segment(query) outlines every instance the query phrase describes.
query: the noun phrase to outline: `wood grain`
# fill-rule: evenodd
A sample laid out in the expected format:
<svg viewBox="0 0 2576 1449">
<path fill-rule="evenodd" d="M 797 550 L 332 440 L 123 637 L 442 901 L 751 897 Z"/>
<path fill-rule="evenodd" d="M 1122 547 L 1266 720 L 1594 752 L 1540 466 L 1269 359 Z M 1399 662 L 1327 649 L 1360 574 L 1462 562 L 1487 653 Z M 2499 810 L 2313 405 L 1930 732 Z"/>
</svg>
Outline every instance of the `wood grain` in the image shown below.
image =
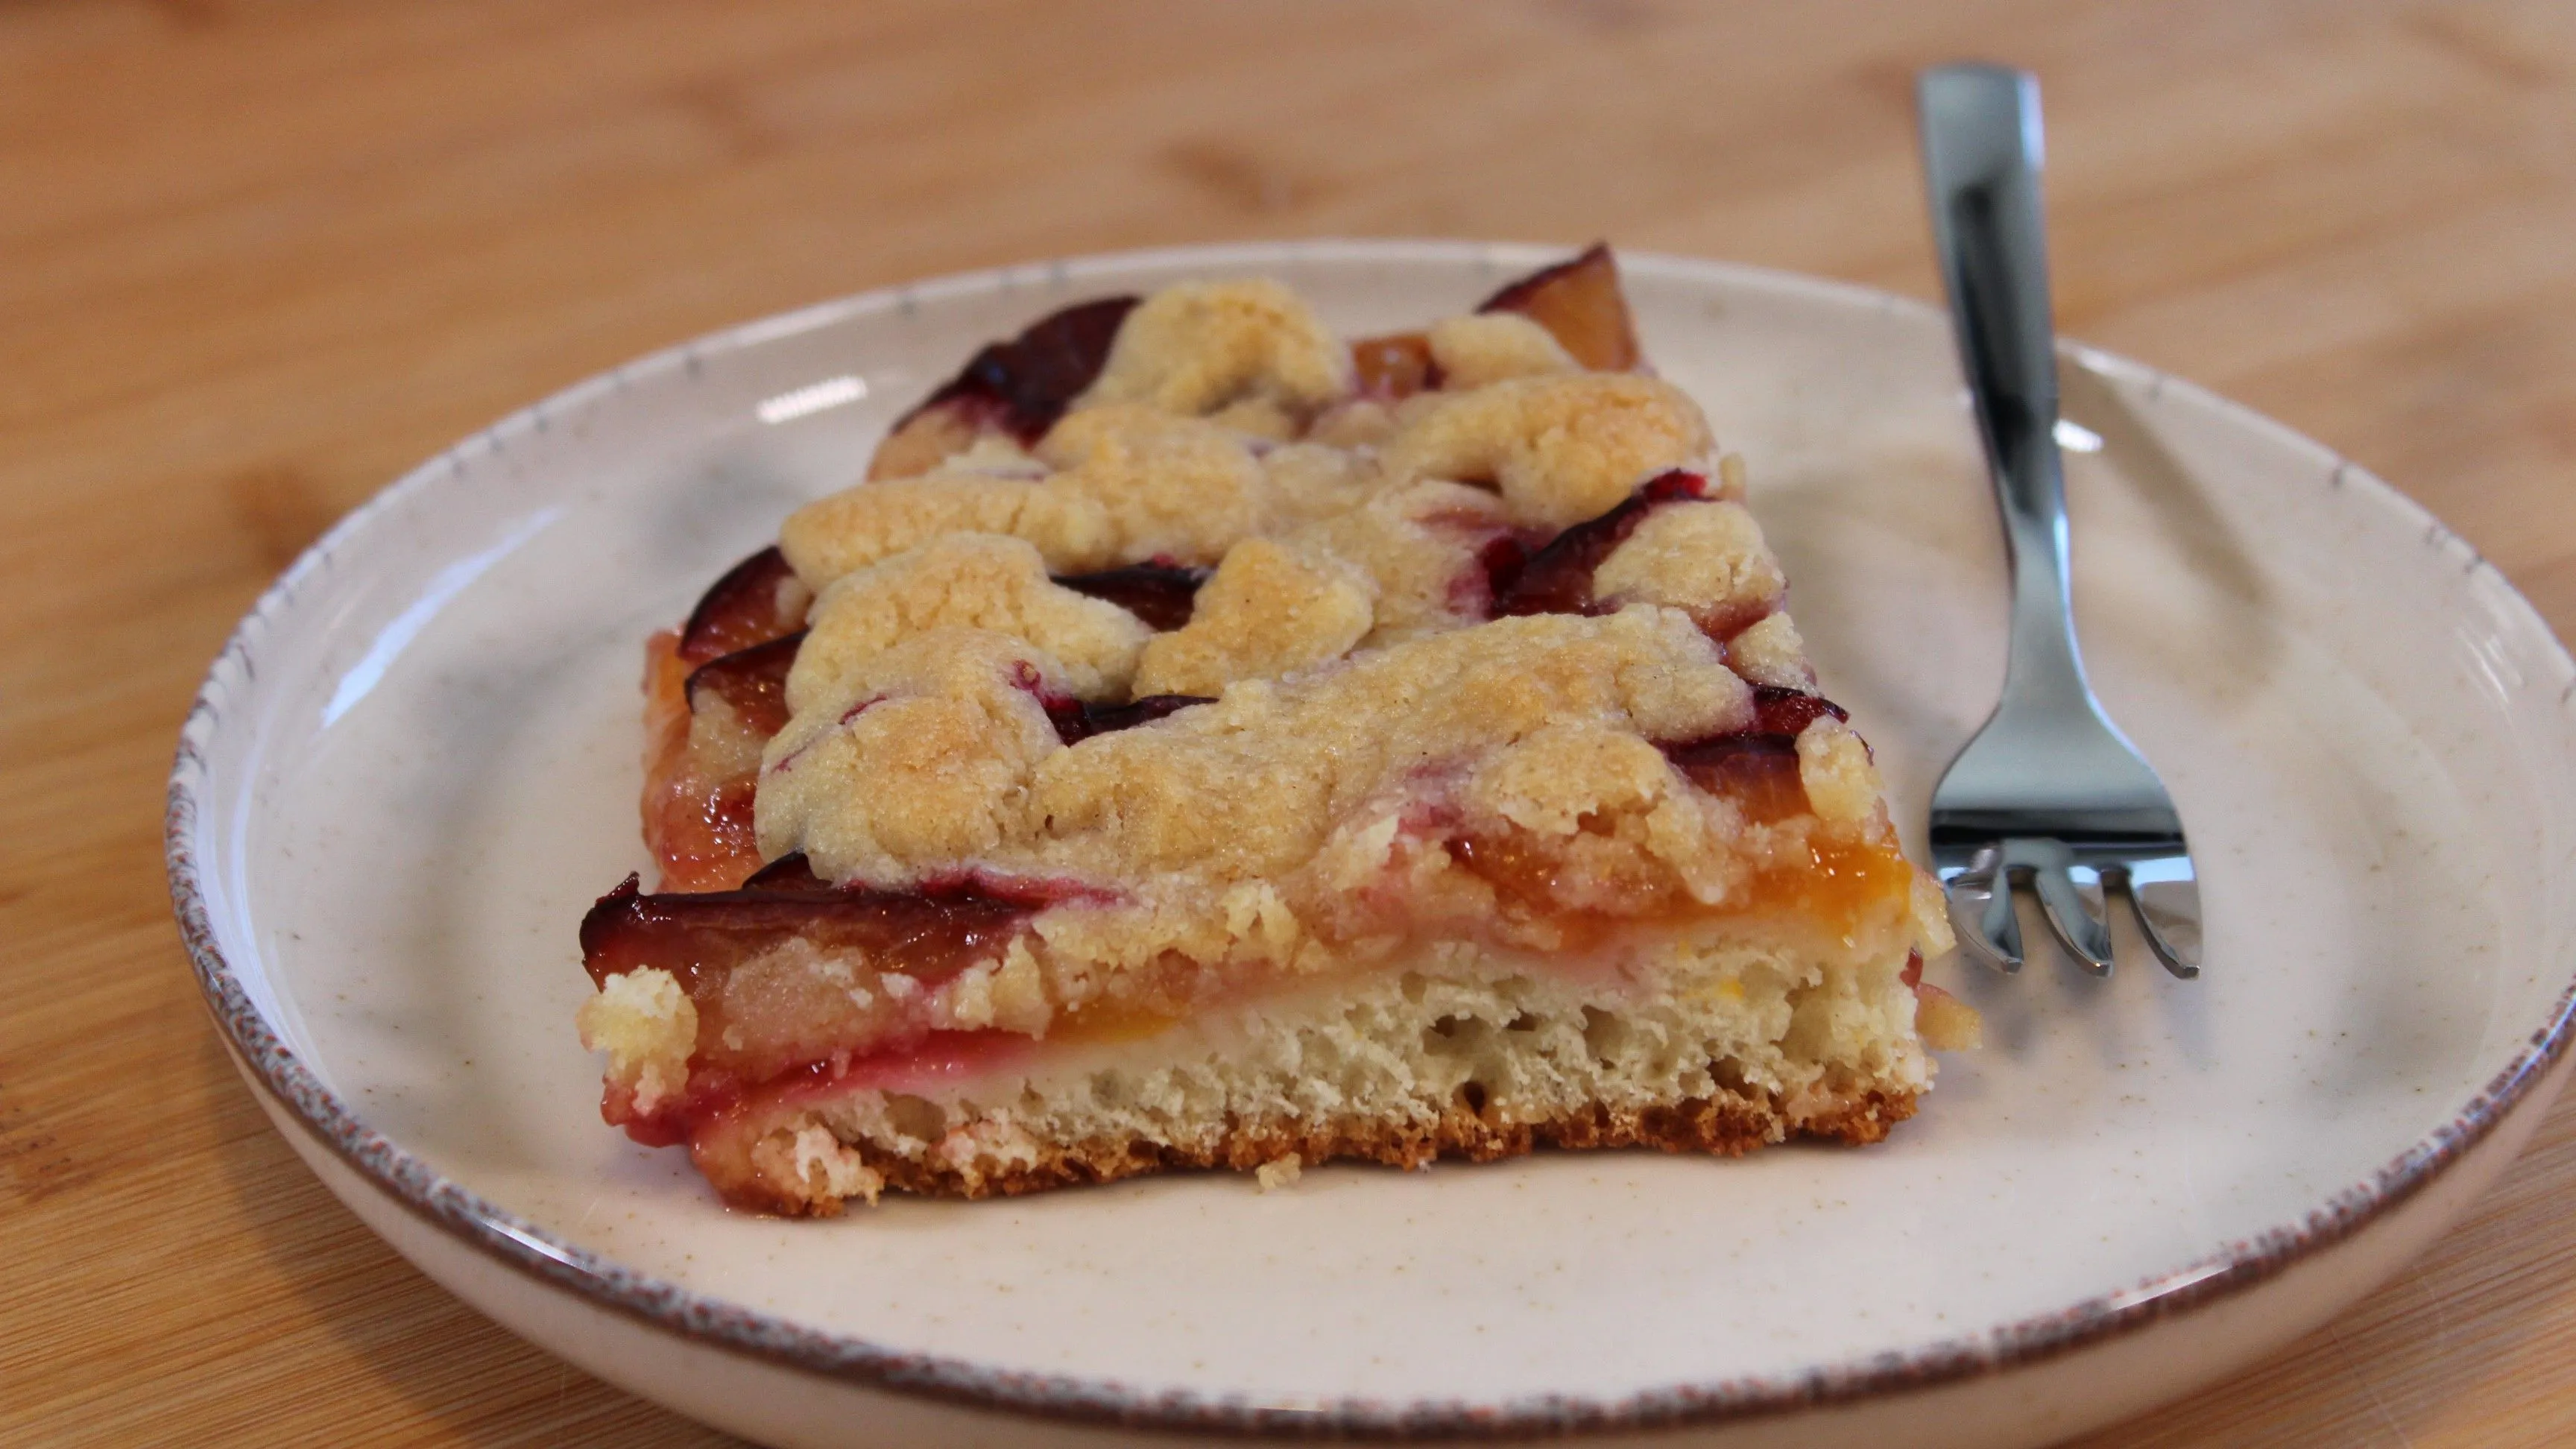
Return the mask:
<svg viewBox="0 0 2576 1449">
<path fill-rule="evenodd" d="M 716 325 L 876 284 L 989 263 L 1145 243 L 1331 233 L 1591 239 L 1751 261 L 1932 294 L 1907 111 L 1914 68 L 1971 53 L 2036 67 L 2050 88 L 2052 211 L 2064 329 L 2238 396 L 2395 480 L 2467 535 L 2567 633 L 2576 620 L 2576 10 L 2561 4 L 1982 1 L 1732 6 L 1632 3 L 839 4 L 464 0 L 459 3 L 8 3 L 0 26 L 0 862 L 0 1442 L 58 1444 L 699 1444 L 715 1436 L 586 1378 L 482 1321 L 396 1260 L 316 1185 L 262 1120 L 216 1048 L 170 925 L 157 849 L 162 781 L 175 729 L 204 663 L 254 593 L 334 516 L 446 441 L 592 371 Z M 2466 1224 L 2360 1309 L 2228 1385 L 2087 1441 L 2088 1446 L 2524 1445 L 2576 1441 L 2576 1101 Z"/>
</svg>

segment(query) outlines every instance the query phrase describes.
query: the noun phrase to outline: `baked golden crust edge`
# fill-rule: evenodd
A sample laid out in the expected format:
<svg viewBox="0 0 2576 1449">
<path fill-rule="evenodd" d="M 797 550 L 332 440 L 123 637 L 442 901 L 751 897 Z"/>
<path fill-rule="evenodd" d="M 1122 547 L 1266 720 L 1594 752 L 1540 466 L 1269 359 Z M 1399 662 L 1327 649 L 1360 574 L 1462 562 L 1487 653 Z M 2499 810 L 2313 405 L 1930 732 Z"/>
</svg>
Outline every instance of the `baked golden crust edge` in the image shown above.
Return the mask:
<svg viewBox="0 0 2576 1449">
<path fill-rule="evenodd" d="M 1694 1097 L 1638 1109 L 1591 1103 L 1535 1121 L 1499 1122 L 1460 1099 L 1427 1124 L 1401 1123 L 1358 1114 L 1313 1120 L 1231 1123 L 1205 1143 L 1182 1144 L 1107 1138 L 1040 1145 L 1031 1163 L 969 1172 L 926 1158 L 907 1158 L 866 1143 L 847 1143 L 882 1186 L 919 1196 L 971 1200 L 1017 1196 L 1177 1171 L 1212 1170 L 1255 1172 L 1284 1162 L 1307 1168 L 1333 1162 L 1359 1162 L 1419 1171 L 1443 1159 L 1485 1163 L 1551 1150 L 1652 1149 L 1675 1155 L 1736 1157 L 1799 1138 L 1855 1146 L 1877 1143 L 1916 1112 L 1920 1092 L 1872 1087 L 1796 1119 L 1765 1094 Z M 747 1183 L 731 1198 L 736 1207 L 793 1216 L 837 1216 L 846 1200 L 838 1195 L 793 1196 L 774 1172 Z"/>
</svg>

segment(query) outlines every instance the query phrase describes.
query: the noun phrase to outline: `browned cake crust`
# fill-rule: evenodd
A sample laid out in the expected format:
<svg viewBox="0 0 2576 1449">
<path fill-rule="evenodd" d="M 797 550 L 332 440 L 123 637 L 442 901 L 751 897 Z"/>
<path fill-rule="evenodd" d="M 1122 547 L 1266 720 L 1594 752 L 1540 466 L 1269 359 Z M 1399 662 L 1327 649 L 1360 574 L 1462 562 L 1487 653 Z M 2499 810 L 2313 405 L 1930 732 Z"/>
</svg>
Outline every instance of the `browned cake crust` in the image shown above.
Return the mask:
<svg viewBox="0 0 2576 1449">
<path fill-rule="evenodd" d="M 888 1187 L 917 1194 L 972 1199 L 1019 1195 L 1177 1170 L 1220 1168 L 1246 1172 L 1291 1159 L 1307 1166 L 1340 1159 L 1418 1170 L 1445 1156 L 1481 1163 L 1530 1154 L 1542 1147 L 1577 1150 L 1644 1147 L 1675 1154 L 1733 1157 L 1798 1137 L 1857 1146 L 1879 1142 L 1916 1111 L 1919 1093 L 1872 1090 L 1796 1124 L 1767 1096 L 1688 1099 L 1675 1104 L 1626 1111 L 1594 1103 L 1537 1123 L 1495 1123 L 1461 1099 L 1424 1127 L 1354 1116 L 1317 1121 L 1237 1123 L 1204 1147 L 1108 1138 L 1042 1146 L 1035 1163 L 971 1176 L 949 1167 L 852 1144 Z M 742 1204 L 784 1214 L 830 1216 L 841 1212 L 842 1201 L 778 1198 Z"/>
</svg>

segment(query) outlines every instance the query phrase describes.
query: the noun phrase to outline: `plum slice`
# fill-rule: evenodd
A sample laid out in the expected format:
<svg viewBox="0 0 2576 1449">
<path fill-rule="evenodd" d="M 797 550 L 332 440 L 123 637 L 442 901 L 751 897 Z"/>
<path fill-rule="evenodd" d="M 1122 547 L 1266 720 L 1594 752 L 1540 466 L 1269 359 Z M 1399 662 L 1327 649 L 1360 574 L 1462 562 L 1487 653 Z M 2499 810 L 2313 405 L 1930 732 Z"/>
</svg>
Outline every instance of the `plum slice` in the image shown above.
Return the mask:
<svg viewBox="0 0 2576 1449">
<path fill-rule="evenodd" d="M 1441 385 L 1440 371 L 1432 355 L 1427 335 L 1418 331 L 1360 339 L 1350 344 L 1357 390 L 1362 396 L 1392 402 Z"/>
<path fill-rule="evenodd" d="M 1613 256 L 1605 244 L 1597 244 L 1568 261 L 1543 268 L 1500 289 L 1478 307 L 1479 313 L 1507 312 L 1525 316 L 1547 329 L 1580 365 L 1595 370 L 1633 370 L 1642 360 Z M 1416 331 L 1360 338 L 1349 345 L 1358 395 L 1392 403 L 1444 385 L 1426 333 Z"/>
<path fill-rule="evenodd" d="M 1096 705 L 1049 688 L 1035 667 L 1023 662 L 1014 667 L 1014 686 L 1034 697 L 1046 713 L 1060 740 L 1069 747 L 1094 736 L 1147 724 L 1193 705 L 1214 702 L 1207 697 L 1175 694 L 1146 696 L 1122 705 Z"/>
<path fill-rule="evenodd" d="M 1659 748 L 1699 788 L 1736 800 L 1755 822 L 1767 823 L 1805 812 L 1810 808 L 1801 777 L 1795 740 L 1808 725 L 1821 716 L 1848 719 L 1848 712 L 1823 696 L 1775 686 L 1759 685 L 1754 688 L 1755 719 L 1743 729 L 1693 740 L 1663 743 Z"/>
<path fill-rule="evenodd" d="M 1047 698 L 1043 702 L 1061 740 L 1069 746 L 1093 737 L 1150 723 L 1192 706 L 1215 702 L 1209 697 L 1178 694 L 1148 695 L 1121 705 L 1094 705 L 1079 700 Z"/>
<path fill-rule="evenodd" d="M 1099 376 L 1121 325 L 1140 299 L 1129 294 L 1080 303 L 1044 317 L 1010 340 L 987 344 L 958 374 L 896 423 L 870 463 L 869 478 L 878 480 L 923 474 L 988 431 L 1006 434 L 1026 446 L 1040 438 Z"/>
<path fill-rule="evenodd" d="M 757 759 L 761 746 L 785 724 L 784 680 L 803 638 L 812 595 L 774 545 L 737 563 L 703 594 L 680 632 L 658 636 L 648 652 L 646 781 L 643 799 L 644 835 L 661 868 L 665 888 L 704 890 L 731 887 L 757 866 L 752 819 L 756 773 L 743 765 Z M 709 698 L 721 699 L 729 710 L 703 720 Z"/>
<path fill-rule="evenodd" d="M 632 875 L 591 907 L 579 929 L 585 968 L 596 984 L 638 968 L 659 967 L 677 977 L 703 1011 L 721 1000 L 716 987 L 725 975 L 756 955 L 794 939 L 825 953 L 862 956 L 878 972 L 898 971 L 930 984 L 999 955 L 1013 935 L 1048 902 L 964 883 L 906 892 L 835 886 L 813 875 L 802 854 L 769 865 L 732 890 L 647 894 Z"/>
<path fill-rule="evenodd" d="M 801 631 L 707 661 L 689 674 L 685 686 L 690 714 L 704 714 L 706 699 L 719 697 L 731 709 L 736 721 L 762 744 L 785 727 L 789 714 L 784 695 L 785 683 L 806 635 Z"/>
<path fill-rule="evenodd" d="M 662 631 L 649 642 L 645 683 L 645 788 L 640 802 L 644 840 L 659 865 L 664 889 L 705 890 L 734 887 L 761 863 L 753 840 L 753 774 L 717 763 L 701 746 L 718 742 L 698 740 L 689 698 L 689 680 L 696 671 L 680 656 L 678 631 Z M 752 740 L 730 752 L 740 762 L 758 759 L 758 741 Z"/>
<path fill-rule="evenodd" d="M 1606 243 L 1597 243 L 1569 261 L 1545 268 L 1497 291 L 1477 309 L 1481 312 L 1508 312 L 1526 316 L 1549 331 L 1580 365 L 1592 370 L 1625 371 L 1639 367 L 1642 357 L 1614 258 Z"/>
<path fill-rule="evenodd" d="M 1169 632 L 1188 624 L 1197 592 L 1211 575 L 1211 569 L 1178 565 L 1162 557 L 1141 564 L 1083 574 L 1056 576 L 1057 585 L 1123 607 L 1153 629 Z"/>
<path fill-rule="evenodd" d="M 813 595 L 797 577 L 775 545 L 743 560 L 718 579 L 698 601 L 680 635 L 679 658 L 694 667 L 802 630 Z"/>
<path fill-rule="evenodd" d="M 1710 490 L 1705 476 L 1676 468 L 1646 481 L 1626 500 L 1593 519 L 1569 527 L 1534 553 L 1523 555 L 1519 549 L 1492 548 L 1483 561 L 1492 582 L 1496 617 L 1545 613 L 1593 613 L 1593 582 L 1598 568 L 1653 510 L 1667 505 L 1704 499 Z"/>
<path fill-rule="evenodd" d="M 1745 734 L 1793 740 L 1817 719 L 1829 715 L 1839 721 L 1847 721 L 1849 717 L 1845 709 L 1822 695 L 1779 686 L 1759 685 L 1754 688 L 1756 718 Z"/>
<path fill-rule="evenodd" d="M 784 683 L 805 636 L 801 630 L 690 667 L 676 647 L 656 658 L 648 678 L 645 837 L 660 865 L 664 887 L 679 890 L 719 890 L 734 886 L 759 865 L 754 816 L 758 762 L 763 745 L 787 723 Z"/>
</svg>

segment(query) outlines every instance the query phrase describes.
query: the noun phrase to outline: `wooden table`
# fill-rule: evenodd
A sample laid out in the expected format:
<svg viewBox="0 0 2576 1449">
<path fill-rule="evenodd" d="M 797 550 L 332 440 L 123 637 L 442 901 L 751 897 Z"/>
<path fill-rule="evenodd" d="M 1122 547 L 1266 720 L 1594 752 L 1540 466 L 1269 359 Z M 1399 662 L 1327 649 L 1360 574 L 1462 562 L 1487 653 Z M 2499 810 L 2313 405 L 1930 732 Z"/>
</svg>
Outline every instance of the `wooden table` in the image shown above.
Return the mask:
<svg viewBox="0 0 2576 1449">
<path fill-rule="evenodd" d="M 158 851 L 162 782 L 177 725 L 205 662 L 254 594 L 335 516 L 450 439 L 599 368 L 719 324 L 886 282 L 1015 259 L 1208 238 L 1338 233 L 1587 239 L 1751 261 L 1933 295 L 1910 129 L 1910 72 L 1967 53 L 2033 66 L 2049 84 L 2054 241 L 2064 330 L 2230 392 L 2395 480 L 2469 537 L 2570 634 L 2576 601 L 2576 11 L 2562 4 L 2198 3 L 2121 7 L 1999 0 L 1734 6 L 1628 3 L 1094 5 L 765 3 L 27 3 L 0 10 L 0 697 L 0 1442 L 684 1445 L 716 1436 L 581 1375 L 481 1320 L 395 1258 L 318 1186 L 261 1118 L 216 1045 L 170 923 Z M 2092 1446 L 2576 1443 L 2576 1100 L 2467 1223 L 2363 1306 L 2233 1383 L 2088 1441 Z"/>
</svg>

